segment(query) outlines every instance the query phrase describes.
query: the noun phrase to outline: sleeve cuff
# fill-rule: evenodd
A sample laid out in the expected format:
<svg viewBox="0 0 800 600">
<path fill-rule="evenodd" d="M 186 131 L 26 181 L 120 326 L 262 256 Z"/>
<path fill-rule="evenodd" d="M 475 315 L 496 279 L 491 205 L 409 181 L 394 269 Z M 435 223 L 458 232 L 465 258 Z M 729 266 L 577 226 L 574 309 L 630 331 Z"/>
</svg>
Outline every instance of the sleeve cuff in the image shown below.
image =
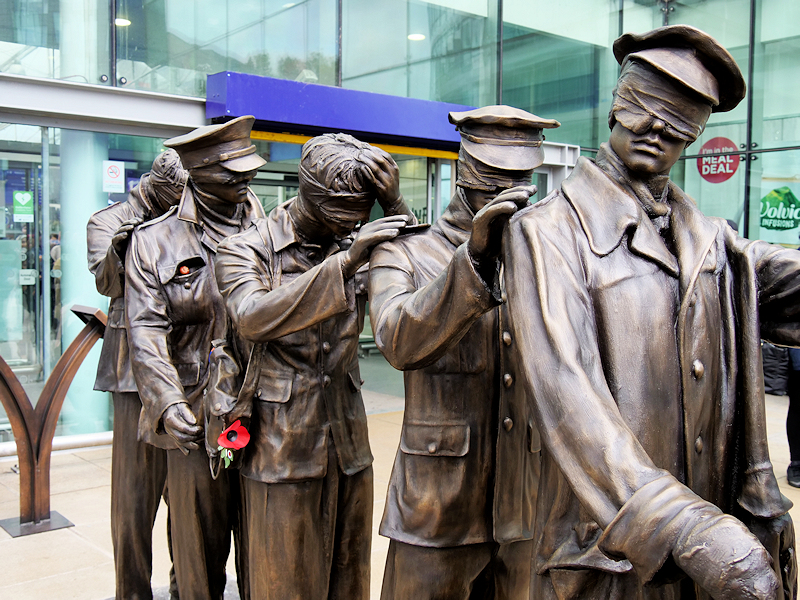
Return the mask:
<svg viewBox="0 0 800 600">
<path fill-rule="evenodd" d="M 670 558 L 676 541 L 686 525 L 693 520 L 698 510 L 707 511 L 710 505 L 668 473 L 638 489 L 623 506 L 598 541 L 598 546 L 605 554 L 614 559 L 627 559 L 633 566 L 643 585 L 660 585 L 678 580 L 684 575 Z"/>
</svg>

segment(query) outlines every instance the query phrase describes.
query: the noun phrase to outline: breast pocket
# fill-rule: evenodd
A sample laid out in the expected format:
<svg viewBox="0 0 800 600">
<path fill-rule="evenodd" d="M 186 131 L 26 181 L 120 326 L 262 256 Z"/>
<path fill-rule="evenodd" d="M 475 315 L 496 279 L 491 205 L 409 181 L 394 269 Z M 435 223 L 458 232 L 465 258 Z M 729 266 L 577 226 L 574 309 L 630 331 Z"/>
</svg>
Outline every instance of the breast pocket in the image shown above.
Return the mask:
<svg viewBox="0 0 800 600">
<path fill-rule="evenodd" d="M 183 260 L 177 264 L 159 267 L 159 278 L 163 287 L 172 321 L 176 324 L 189 324 L 208 322 L 209 314 L 213 301 L 213 272 L 203 257 L 195 256 Z"/>
</svg>

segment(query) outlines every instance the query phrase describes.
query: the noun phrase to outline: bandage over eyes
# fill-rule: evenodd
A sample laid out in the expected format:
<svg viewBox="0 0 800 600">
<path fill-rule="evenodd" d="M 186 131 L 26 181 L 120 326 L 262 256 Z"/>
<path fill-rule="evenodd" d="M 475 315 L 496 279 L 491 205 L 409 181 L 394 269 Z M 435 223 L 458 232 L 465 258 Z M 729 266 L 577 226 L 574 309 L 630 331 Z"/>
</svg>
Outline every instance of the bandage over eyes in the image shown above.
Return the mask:
<svg viewBox="0 0 800 600">
<path fill-rule="evenodd" d="M 531 184 L 532 171 L 500 171 L 485 165 L 468 154 L 462 147 L 459 152 L 459 158 L 457 164 L 457 185 L 460 187 L 485 191 L 493 191 L 499 188 L 508 189 L 518 186 L 526 186 Z"/>
<path fill-rule="evenodd" d="M 654 119 L 659 119 L 667 124 L 667 133 L 673 137 L 690 142 L 696 140 L 703 130 L 713 107 L 703 100 L 688 95 L 664 76 L 634 61 L 625 61 L 614 94 L 614 98 L 609 115 L 609 123 L 613 126 L 614 119 L 619 122 L 626 128 L 636 133 L 643 133 L 648 130 Z"/>
</svg>

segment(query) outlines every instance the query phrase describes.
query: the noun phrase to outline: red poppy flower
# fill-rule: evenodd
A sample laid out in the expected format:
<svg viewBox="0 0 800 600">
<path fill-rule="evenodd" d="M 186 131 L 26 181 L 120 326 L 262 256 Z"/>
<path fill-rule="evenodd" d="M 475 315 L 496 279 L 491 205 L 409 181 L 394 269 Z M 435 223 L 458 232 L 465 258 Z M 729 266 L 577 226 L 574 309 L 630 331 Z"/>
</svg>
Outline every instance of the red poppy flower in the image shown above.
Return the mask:
<svg viewBox="0 0 800 600">
<path fill-rule="evenodd" d="M 240 449 L 246 446 L 250 439 L 250 435 L 247 429 L 241 424 L 240 420 L 236 420 L 233 424 L 222 432 L 218 439 L 219 446 L 236 450 Z"/>
</svg>

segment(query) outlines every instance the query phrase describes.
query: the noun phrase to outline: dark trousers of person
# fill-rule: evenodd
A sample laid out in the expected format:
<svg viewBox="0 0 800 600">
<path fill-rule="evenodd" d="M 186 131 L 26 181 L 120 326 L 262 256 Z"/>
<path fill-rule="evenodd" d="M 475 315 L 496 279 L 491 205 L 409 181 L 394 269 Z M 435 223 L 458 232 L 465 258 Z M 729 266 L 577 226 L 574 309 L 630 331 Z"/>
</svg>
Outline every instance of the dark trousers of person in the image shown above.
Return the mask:
<svg viewBox="0 0 800 600">
<path fill-rule="evenodd" d="M 167 467 L 166 451 L 137 440 L 138 422 L 142 403 L 137 393 L 116 392 L 112 394 L 114 407 L 112 458 L 111 507 L 111 529 L 115 563 L 116 583 L 116 598 L 122 600 L 151 600 L 152 548 L 152 531 L 157 511 L 165 486 Z M 176 598 L 175 590 L 171 584 L 171 591 Z"/>
<path fill-rule="evenodd" d="M 216 480 L 212 478 L 207 454 L 202 447 L 185 455 L 178 449 L 167 451 L 167 481 L 170 503 L 170 527 L 175 573 L 181 600 L 222 600 L 226 581 L 225 567 L 230 552 L 231 532 L 236 523 L 236 500 L 231 488 L 235 488 L 238 471 L 223 471 Z M 239 574 L 239 578 L 246 581 L 246 576 Z"/>
<path fill-rule="evenodd" d="M 249 539 L 250 579 L 251 592 L 253 600 L 368 600 L 373 502 L 373 470 L 371 466 L 351 476 L 341 473 L 332 443 L 329 439 L 328 469 L 325 478 L 295 482 L 270 484 L 243 478 Z"/>
<path fill-rule="evenodd" d="M 391 540 L 388 553 L 380 600 L 528 600 L 531 575 L 533 542 L 529 540 L 500 544 L 492 542 L 445 548 L 422 547 Z"/>
<path fill-rule="evenodd" d="M 790 450 L 790 460 L 794 463 L 795 461 L 800 462 L 800 371 L 789 369 L 788 376 L 788 383 L 787 388 L 789 399 L 789 407 L 787 415 L 786 426 L 787 437 Z"/>
</svg>

